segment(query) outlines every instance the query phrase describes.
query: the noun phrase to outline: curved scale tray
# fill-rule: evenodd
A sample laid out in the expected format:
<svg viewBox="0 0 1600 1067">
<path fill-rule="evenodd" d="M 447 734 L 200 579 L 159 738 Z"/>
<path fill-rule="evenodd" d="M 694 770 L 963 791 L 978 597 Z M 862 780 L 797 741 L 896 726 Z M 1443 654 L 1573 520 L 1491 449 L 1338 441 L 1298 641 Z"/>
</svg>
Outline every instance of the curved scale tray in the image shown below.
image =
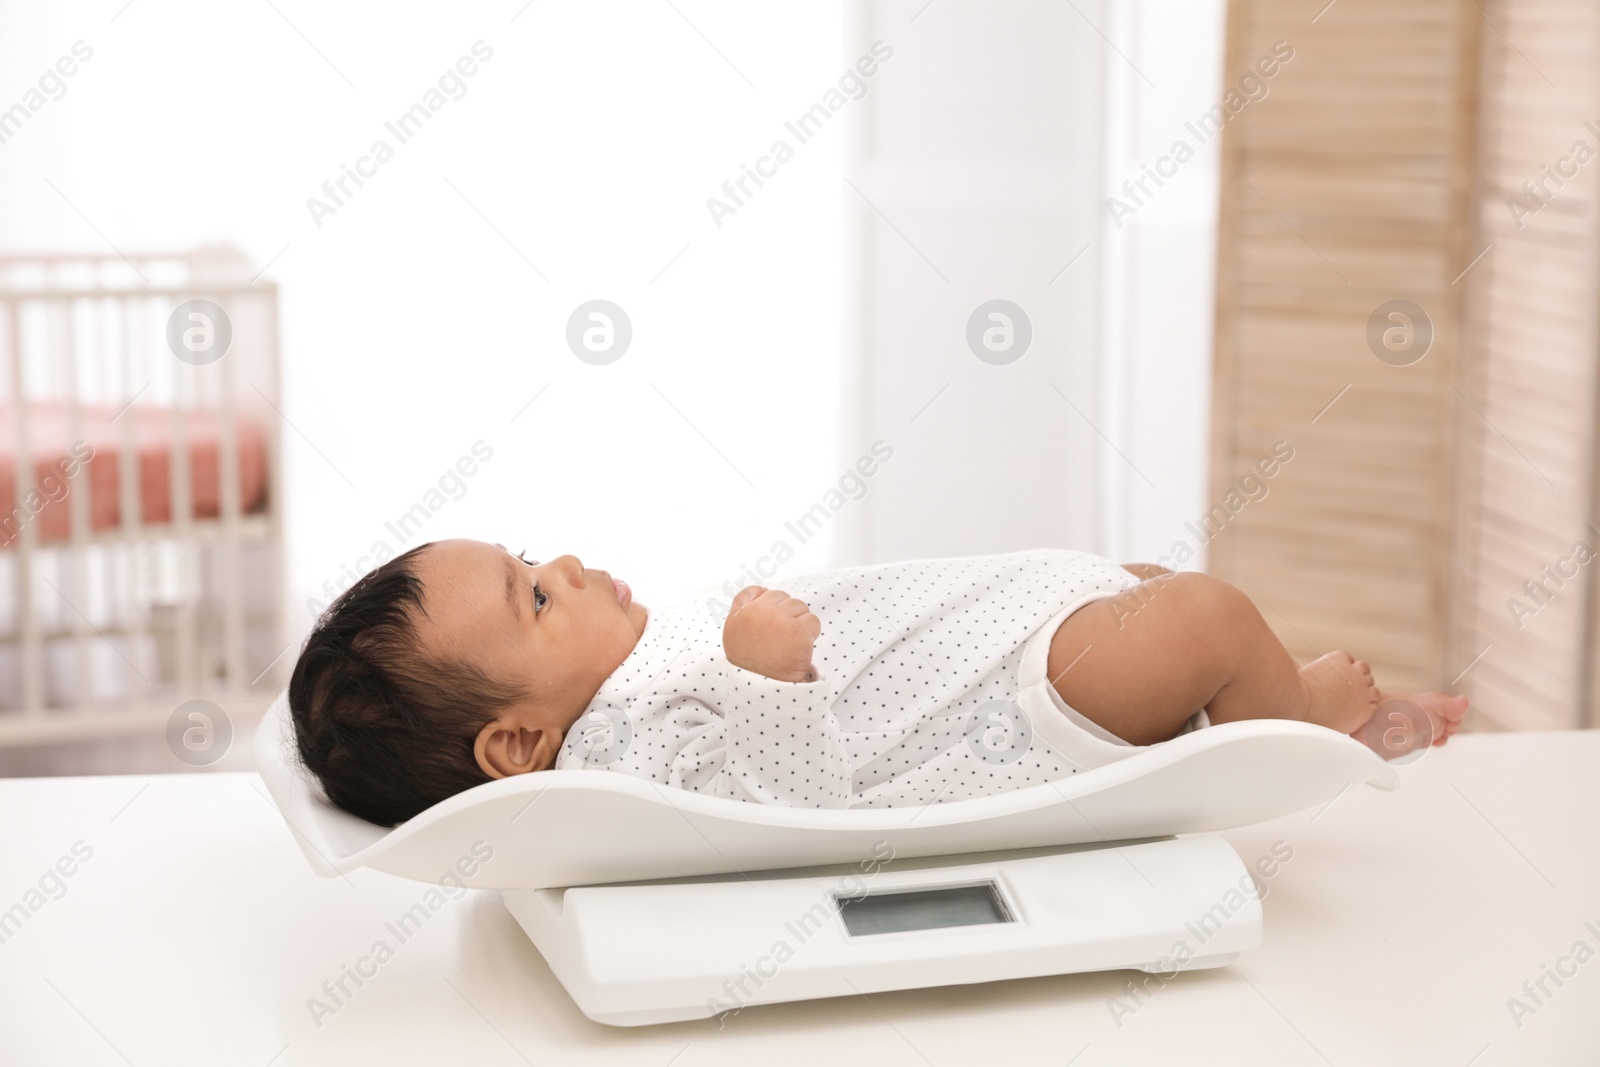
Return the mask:
<svg viewBox="0 0 1600 1067">
<path fill-rule="evenodd" d="M 428 883 L 453 878 L 472 888 L 535 889 L 860 862 L 887 855 L 905 858 L 1138 839 L 1229 829 L 1277 818 L 1327 801 L 1359 781 L 1390 791 L 1399 785 L 1395 771 L 1370 749 L 1336 731 L 1300 722 L 1270 719 L 1220 724 L 1186 734 L 1101 768 L 1003 794 L 920 807 L 845 810 L 776 807 L 706 796 L 619 774 L 577 770 L 539 772 L 490 782 L 444 800 L 395 828 L 379 827 L 331 807 L 297 759 L 286 693 L 266 712 L 255 741 L 254 758 L 269 792 L 315 871 L 327 878 L 364 866 Z"/>
</svg>

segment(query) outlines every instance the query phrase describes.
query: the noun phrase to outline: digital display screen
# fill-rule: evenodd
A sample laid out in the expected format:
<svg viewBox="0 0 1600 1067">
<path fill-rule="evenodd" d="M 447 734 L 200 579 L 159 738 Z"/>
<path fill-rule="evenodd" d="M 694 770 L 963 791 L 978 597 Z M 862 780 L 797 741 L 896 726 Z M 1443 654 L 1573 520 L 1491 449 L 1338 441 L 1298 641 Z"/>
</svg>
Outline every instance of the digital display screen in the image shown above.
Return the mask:
<svg viewBox="0 0 1600 1067">
<path fill-rule="evenodd" d="M 992 881 L 979 884 L 944 888 L 867 894 L 858 898 L 838 897 L 836 903 L 849 935 L 854 936 L 975 925 L 1014 922 Z"/>
</svg>

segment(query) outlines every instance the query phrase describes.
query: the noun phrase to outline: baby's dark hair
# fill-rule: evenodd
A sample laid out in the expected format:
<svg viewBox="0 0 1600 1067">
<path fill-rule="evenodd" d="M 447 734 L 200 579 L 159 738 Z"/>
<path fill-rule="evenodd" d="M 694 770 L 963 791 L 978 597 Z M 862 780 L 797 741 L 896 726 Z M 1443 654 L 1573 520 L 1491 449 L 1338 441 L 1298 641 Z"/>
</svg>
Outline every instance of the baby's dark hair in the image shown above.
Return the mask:
<svg viewBox="0 0 1600 1067">
<path fill-rule="evenodd" d="M 521 687 L 492 678 L 474 664 L 423 655 L 416 623 L 426 614 L 416 563 L 432 542 L 414 548 L 368 573 L 335 600 L 319 618 L 295 665 L 287 691 L 299 756 L 336 807 L 381 826 L 392 826 L 463 790 L 491 780 L 475 761 L 474 744 L 478 733 L 505 707 L 526 697 Z"/>
</svg>

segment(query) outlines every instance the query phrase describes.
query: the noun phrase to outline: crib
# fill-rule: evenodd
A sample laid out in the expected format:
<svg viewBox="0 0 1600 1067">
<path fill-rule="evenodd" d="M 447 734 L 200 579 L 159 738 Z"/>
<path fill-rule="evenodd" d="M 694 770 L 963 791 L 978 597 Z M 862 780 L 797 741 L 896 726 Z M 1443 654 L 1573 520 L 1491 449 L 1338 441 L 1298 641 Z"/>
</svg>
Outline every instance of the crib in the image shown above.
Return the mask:
<svg viewBox="0 0 1600 1067">
<path fill-rule="evenodd" d="M 207 700 L 232 718 L 259 718 L 284 676 L 283 545 L 276 287 L 257 279 L 254 265 L 231 245 L 210 245 L 175 254 L 0 254 L 0 746 L 159 730 L 189 701 Z"/>
</svg>

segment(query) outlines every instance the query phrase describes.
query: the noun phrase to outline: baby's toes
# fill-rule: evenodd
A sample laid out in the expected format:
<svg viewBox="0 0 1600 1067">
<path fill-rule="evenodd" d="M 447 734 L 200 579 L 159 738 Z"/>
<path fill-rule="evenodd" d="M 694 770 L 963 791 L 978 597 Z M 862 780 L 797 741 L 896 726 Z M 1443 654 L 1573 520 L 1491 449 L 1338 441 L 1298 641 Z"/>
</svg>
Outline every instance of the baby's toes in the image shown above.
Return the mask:
<svg viewBox="0 0 1600 1067">
<path fill-rule="evenodd" d="M 1379 703 L 1380 697 L 1379 692 L 1373 681 L 1370 665 L 1365 660 L 1355 660 L 1352 665 L 1358 673 L 1358 684 L 1365 685 L 1368 690 L 1367 698 L 1370 704 L 1375 706 Z"/>
<path fill-rule="evenodd" d="M 1460 723 L 1459 716 L 1453 719 L 1447 715 L 1441 706 L 1439 711 L 1428 708 L 1430 721 L 1435 737 L 1433 745 L 1437 746 L 1443 744 L 1458 731 Z"/>
</svg>

